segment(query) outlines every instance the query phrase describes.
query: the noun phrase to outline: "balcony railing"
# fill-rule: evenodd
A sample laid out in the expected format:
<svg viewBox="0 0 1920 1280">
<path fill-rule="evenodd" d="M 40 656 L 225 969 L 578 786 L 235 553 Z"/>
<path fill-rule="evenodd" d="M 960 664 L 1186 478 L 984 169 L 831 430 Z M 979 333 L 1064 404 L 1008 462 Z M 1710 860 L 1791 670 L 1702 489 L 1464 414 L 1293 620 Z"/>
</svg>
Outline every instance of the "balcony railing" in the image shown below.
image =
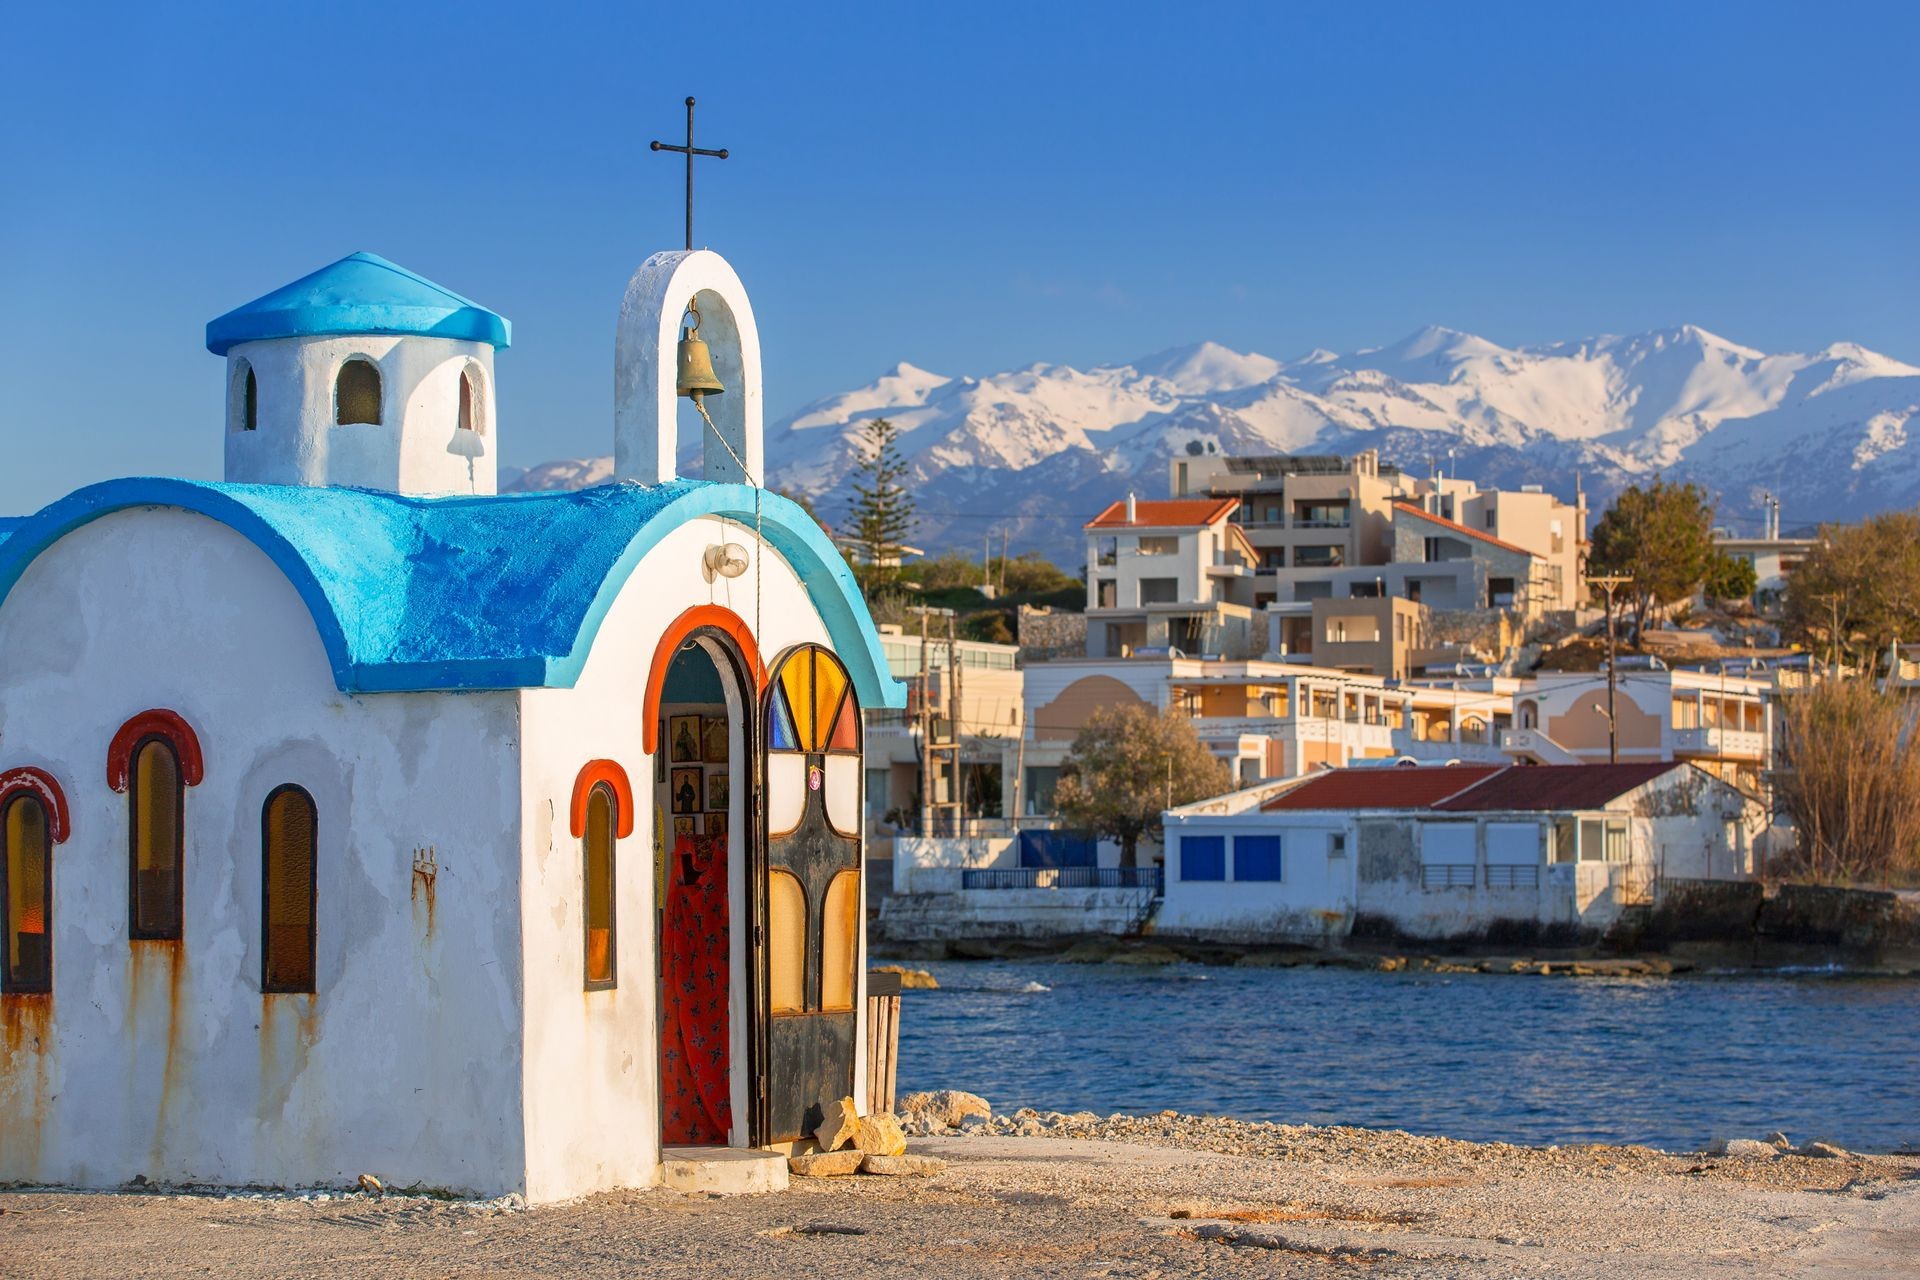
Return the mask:
<svg viewBox="0 0 1920 1280">
<path fill-rule="evenodd" d="M 1682 754 L 1759 759 L 1765 755 L 1766 736 L 1763 732 L 1742 730 L 1725 727 L 1706 727 L 1678 728 L 1673 731 L 1673 749 L 1678 754 Z"/>
<path fill-rule="evenodd" d="M 1118 867 L 1002 868 L 966 870 L 962 874 L 962 888 L 966 890 L 1062 889 L 1149 889 L 1158 895 L 1163 885 L 1163 869 L 1157 866 L 1147 867 Z"/>
</svg>

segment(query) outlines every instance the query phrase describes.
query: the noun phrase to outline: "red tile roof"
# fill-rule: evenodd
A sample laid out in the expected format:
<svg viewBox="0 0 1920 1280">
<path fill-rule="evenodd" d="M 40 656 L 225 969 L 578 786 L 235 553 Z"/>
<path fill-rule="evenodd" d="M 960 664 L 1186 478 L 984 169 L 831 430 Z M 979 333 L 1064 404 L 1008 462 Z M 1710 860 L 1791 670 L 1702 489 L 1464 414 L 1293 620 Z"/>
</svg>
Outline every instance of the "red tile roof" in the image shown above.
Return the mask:
<svg viewBox="0 0 1920 1280">
<path fill-rule="evenodd" d="M 1516 553 L 1530 555 L 1535 554 L 1524 548 L 1493 537 L 1483 532 L 1440 516 L 1411 503 L 1396 501 L 1393 505 L 1396 510 L 1410 514 L 1452 531 Z"/>
<path fill-rule="evenodd" d="M 1674 762 L 1645 763 L 1514 766 L 1458 795 L 1432 806 L 1437 809 L 1452 812 L 1481 811 L 1557 811 L 1599 809 L 1621 796 L 1674 769 L 1688 766 Z"/>
<path fill-rule="evenodd" d="M 1085 528 L 1126 527 L 1198 527 L 1219 523 L 1238 507 L 1238 499 L 1201 498 L 1197 499 L 1135 500 L 1136 518 L 1130 523 L 1126 518 L 1126 502 L 1122 500 L 1115 502 L 1086 524 Z"/>
<path fill-rule="evenodd" d="M 1332 770 L 1288 790 L 1263 804 L 1262 811 L 1429 808 L 1503 770 L 1503 765 L 1458 765 L 1454 766 L 1361 767 Z"/>
</svg>

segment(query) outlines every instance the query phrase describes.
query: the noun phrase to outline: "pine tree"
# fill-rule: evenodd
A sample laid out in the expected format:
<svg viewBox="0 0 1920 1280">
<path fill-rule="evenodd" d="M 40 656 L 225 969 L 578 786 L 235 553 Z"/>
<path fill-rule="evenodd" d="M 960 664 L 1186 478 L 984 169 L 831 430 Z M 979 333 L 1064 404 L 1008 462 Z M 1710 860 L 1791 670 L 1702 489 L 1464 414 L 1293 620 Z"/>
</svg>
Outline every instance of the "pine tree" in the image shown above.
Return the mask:
<svg viewBox="0 0 1920 1280">
<path fill-rule="evenodd" d="M 897 577 L 900 555 L 914 523 L 912 498 L 905 485 L 908 469 L 897 448 L 897 428 L 886 418 L 877 418 L 865 424 L 862 443 L 863 453 L 853 483 L 855 497 L 850 514 L 853 540 L 864 563 L 856 566 L 866 588 L 887 585 Z"/>
</svg>

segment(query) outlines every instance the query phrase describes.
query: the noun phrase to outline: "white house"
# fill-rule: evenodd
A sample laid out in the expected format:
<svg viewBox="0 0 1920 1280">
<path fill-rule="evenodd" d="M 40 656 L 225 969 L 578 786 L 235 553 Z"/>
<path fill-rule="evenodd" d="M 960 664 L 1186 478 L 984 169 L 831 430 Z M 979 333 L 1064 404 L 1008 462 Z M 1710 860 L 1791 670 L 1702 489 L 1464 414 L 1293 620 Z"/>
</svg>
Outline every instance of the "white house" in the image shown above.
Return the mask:
<svg viewBox="0 0 1920 1280">
<path fill-rule="evenodd" d="M 761 488 L 760 351 L 746 292 L 723 258 L 703 251 L 656 254 L 628 285 L 617 334 L 617 483 L 578 492 L 495 496 L 494 354 L 509 342 L 506 320 L 380 259 L 358 253 L 212 322 L 206 342 L 228 361 L 225 482 L 129 478 L 80 489 L 0 534 L 0 1182 L 330 1185 L 373 1172 L 389 1183 L 546 1200 L 659 1180 L 683 1146 L 786 1149 L 811 1131 L 823 1099 L 865 1096 L 860 708 L 903 705 L 845 561 L 799 507 Z M 676 346 L 692 302 L 724 391 L 711 396 L 704 479 L 675 476 Z"/>
<path fill-rule="evenodd" d="M 1668 762 L 1619 765 L 1520 766 L 1466 765 L 1342 769 L 1170 810 L 1164 902 L 1153 923 L 1161 934 L 1211 939 L 1329 944 L 1356 933 L 1441 941 L 1488 937 L 1589 939 L 1610 927 L 1625 907 L 1646 900 L 1660 877 L 1742 879 L 1754 874 L 1753 841 L 1766 817 L 1754 799 L 1696 766 Z"/>
</svg>

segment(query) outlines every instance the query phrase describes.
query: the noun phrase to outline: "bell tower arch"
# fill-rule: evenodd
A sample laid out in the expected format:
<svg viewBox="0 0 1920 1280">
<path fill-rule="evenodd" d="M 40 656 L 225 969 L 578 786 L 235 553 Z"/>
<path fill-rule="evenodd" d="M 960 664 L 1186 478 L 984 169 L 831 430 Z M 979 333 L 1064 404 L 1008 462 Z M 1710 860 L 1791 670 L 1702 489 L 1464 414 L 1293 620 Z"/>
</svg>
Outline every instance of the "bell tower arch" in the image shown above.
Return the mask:
<svg viewBox="0 0 1920 1280">
<path fill-rule="evenodd" d="M 700 314 L 699 336 L 710 346 L 714 371 L 725 390 L 704 399 L 720 439 L 702 425 L 704 479 L 758 485 L 764 478 L 761 360 L 758 330 L 744 287 L 730 264 L 711 250 L 659 252 L 645 261 L 630 280 L 623 299 L 616 332 L 615 480 L 655 484 L 677 479 L 678 424 L 677 353 L 683 319 L 691 302 Z"/>
</svg>

